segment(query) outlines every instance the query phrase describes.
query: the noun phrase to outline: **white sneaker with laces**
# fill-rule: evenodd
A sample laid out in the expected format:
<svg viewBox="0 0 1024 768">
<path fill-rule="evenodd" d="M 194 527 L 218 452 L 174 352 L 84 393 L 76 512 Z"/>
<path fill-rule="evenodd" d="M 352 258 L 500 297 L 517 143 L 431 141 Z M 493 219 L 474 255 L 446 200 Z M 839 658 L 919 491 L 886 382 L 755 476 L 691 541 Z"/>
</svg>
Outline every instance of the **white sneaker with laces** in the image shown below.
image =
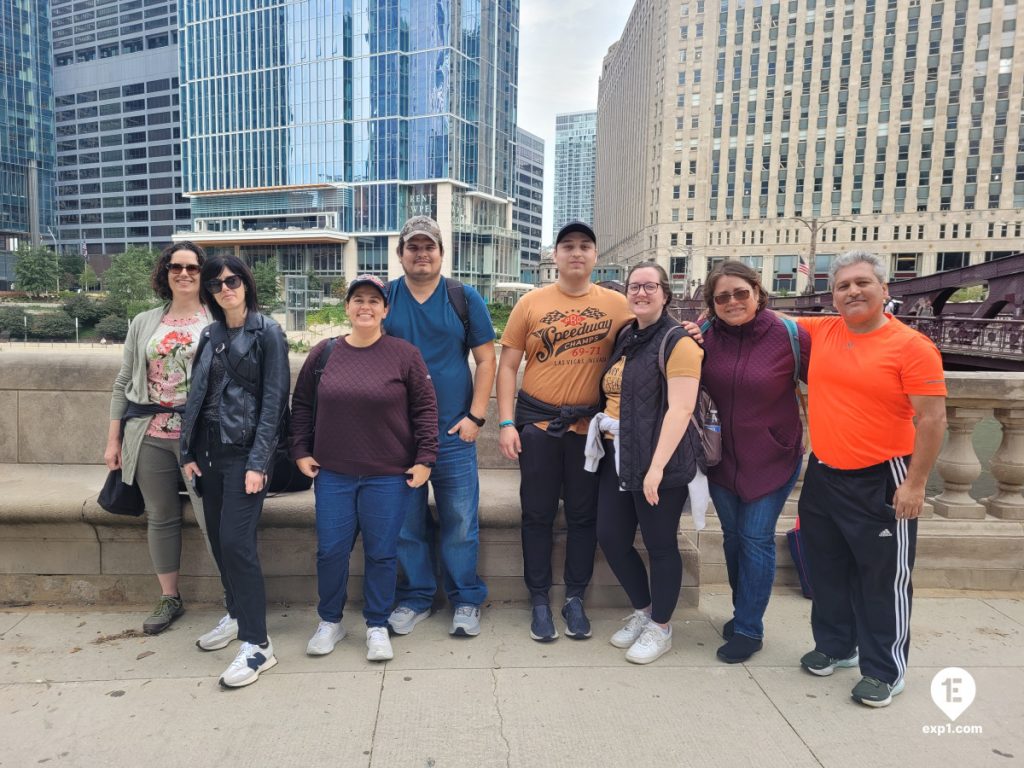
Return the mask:
<svg viewBox="0 0 1024 768">
<path fill-rule="evenodd" d="M 346 636 L 346 631 L 340 622 L 320 621 L 318 627 L 308 643 L 306 651 L 307 655 L 317 656 L 330 654 L 334 649 L 336 644 Z"/>
<path fill-rule="evenodd" d="M 629 649 L 639 637 L 650 621 L 650 616 L 641 610 L 635 610 L 632 614 L 624 619 L 625 625 L 620 629 L 611 637 L 610 642 L 613 646 L 622 649 Z"/>
<path fill-rule="evenodd" d="M 671 624 L 666 631 L 653 622 L 649 622 L 640 635 L 626 653 L 626 659 L 632 663 L 641 664 L 651 663 L 670 650 L 672 646 L 672 631 Z"/>
<path fill-rule="evenodd" d="M 367 649 L 367 659 L 370 661 L 385 661 L 393 659 L 393 652 L 389 637 L 387 628 L 376 626 L 367 628 L 366 639 Z"/>
<path fill-rule="evenodd" d="M 457 636 L 476 636 L 480 634 L 480 616 L 481 612 L 479 606 L 468 604 L 460 604 L 455 609 L 450 630 L 450 635 Z"/>
<path fill-rule="evenodd" d="M 236 619 L 232 618 L 229 614 L 225 614 L 215 628 L 199 637 L 196 642 L 197 647 L 205 651 L 212 651 L 224 648 L 238 637 L 238 624 Z"/>
<path fill-rule="evenodd" d="M 269 669 L 277 664 L 272 645 L 268 637 L 268 645 L 265 649 L 255 644 L 244 642 L 234 660 L 221 677 L 219 682 L 223 686 L 229 688 L 243 687 L 256 682 L 260 673 Z"/>
<path fill-rule="evenodd" d="M 387 619 L 391 629 L 395 634 L 404 635 L 410 634 L 417 624 L 430 616 L 430 610 L 418 613 L 406 606 L 397 606 Z"/>
</svg>

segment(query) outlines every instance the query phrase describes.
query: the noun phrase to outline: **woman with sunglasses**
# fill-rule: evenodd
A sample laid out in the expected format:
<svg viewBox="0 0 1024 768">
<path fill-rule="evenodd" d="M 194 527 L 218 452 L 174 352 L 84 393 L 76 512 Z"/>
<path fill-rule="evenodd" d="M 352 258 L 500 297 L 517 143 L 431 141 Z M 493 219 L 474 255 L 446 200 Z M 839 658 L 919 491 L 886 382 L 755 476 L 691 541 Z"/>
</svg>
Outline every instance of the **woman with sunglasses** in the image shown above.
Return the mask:
<svg viewBox="0 0 1024 768">
<path fill-rule="evenodd" d="M 705 358 L 701 382 L 716 403 L 722 424 L 722 462 L 709 470 L 709 490 L 722 528 L 724 549 L 733 605 L 733 617 L 723 628 L 724 645 L 717 650 L 717 657 L 727 663 L 743 662 L 763 647 L 763 619 L 775 577 L 775 524 L 799 475 L 803 455 L 802 432 L 798 401 L 794 389 L 794 356 L 790 332 L 778 315 L 766 309 L 767 297 L 757 272 L 738 260 L 727 260 L 711 271 L 703 292 L 711 322 L 703 335 Z M 811 342 L 805 329 L 798 330 L 801 366 L 800 377 L 805 380 Z"/>
<path fill-rule="evenodd" d="M 399 535 L 409 509 L 417 503 L 417 489 L 427 484 L 438 453 L 438 418 L 434 386 L 419 350 L 407 341 L 384 334 L 382 323 L 389 311 L 386 286 L 376 275 L 357 276 L 348 286 L 345 306 L 352 328 L 351 333 L 314 346 L 301 370 L 295 386 L 290 448 L 300 470 L 315 482 L 317 541 L 318 625 L 307 646 L 307 655 L 328 655 L 347 633 L 341 622 L 346 601 L 350 558 L 356 536 L 361 533 L 365 564 L 363 586 L 368 661 L 388 661 L 394 657 L 387 626 L 396 591 Z"/>
<path fill-rule="evenodd" d="M 287 342 L 279 324 L 258 312 L 256 286 L 250 269 L 234 255 L 208 258 L 202 269 L 202 292 L 215 321 L 203 331 L 193 372 L 193 384 L 188 396 L 181 433 L 181 461 L 186 475 L 201 491 L 204 501 L 210 545 L 220 571 L 228 613 L 215 628 L 197 640 L 198 648 L 210 651 L 224 648 L 236 637 L 243 642 L 237 656 L 219 680 L 223 687 L 247 686 L 257 680 L 259 674 L 277 663 L 267 630 L 265 588 L 257 548 L 257 528 L 287 410 L 290 379 Z"/>
<path fill-rule="evenodd" d="M 682 564 L 677 537 L 680 516 L 688 497 L 688 485 L 696 477 L 701 450 L 697 434 L 689 425 L 698 390 L 702 353 L 698 346 L 664 310 L 673 295 L 664 269 L 654 262 L 644 262 L 632 267 L 627 278 L 627 300 L 636 319 L 621 331 L 602 377 L 602 411 L 593 419 L 588 437 L 586 468 L 594 472 L 594 457 L 600 456 L 597 525 L 598 540 L 608 562 L 626 592 L 635 612 L 609 642 L 625 650 L 628 662 L 650 664 L 672 648 L 671 618 L 681 589 Z M 634 545 L 638 524 L 648 553 L 650 575 Z"/>
<path fill-rule="evenodd" d="M 206 258 L 202 248 L 190 242 L 179 242 L 166 248 L 154 266 L 151 279 L 154 291 L 163 304 L 132 319 L 125 341 L 121 368 L 114 382 L 107 443 L 103 459 L 110 470 L 121 468 L 123 482 L 138 485 L 146 506 L 148 547 L 162 592 L 155 608 L 142 624 L 145 634 L 160 634 L 185 610 L 178 588 L 181 547 L 182 512 L 178 486 L 183 476 L 178 462 L 181 415 L 189 389 L 193 357 L 201 332 L 211 319 L 201 299 L 199 271 Z M 206 534 L 202 501 L 189 489 L 192 505 L 201 530 Z"/>
</svg>

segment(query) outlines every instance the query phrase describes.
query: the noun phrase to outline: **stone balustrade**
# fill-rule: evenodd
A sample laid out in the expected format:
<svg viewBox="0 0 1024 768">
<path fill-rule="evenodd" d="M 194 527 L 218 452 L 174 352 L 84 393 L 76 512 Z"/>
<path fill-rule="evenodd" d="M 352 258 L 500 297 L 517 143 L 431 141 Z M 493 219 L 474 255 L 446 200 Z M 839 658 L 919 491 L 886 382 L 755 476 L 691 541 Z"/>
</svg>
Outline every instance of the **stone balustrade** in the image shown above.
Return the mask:
<svg viewBox="0 0 1024 768">
<path fill-rule="evenodd" d="M 120 363 L 120 349 L 69 351 L 45 347 L 20 348 L 0 344 L 0 517 L 0 592 L 19 599 L 135 601 L 147 599 L 152 587 L 142 525 L 135 519 L 117 518 L 100 511 L 94 500 L 103 476 L 102 453 L 107 432 L 110 388 Z M 1024 374 L 949 372 L 948 433 L 936 470 L 943 482 L 939 494 L 928 498 L 928 510 L 920 526 L 915 582 L 918 586 L 995 590 L 1024 589 Z M 522 599 L 517 465 L 501 457 L 497 445 L 496 410 L 492 402 L 478 448 L 481 477 L 481 559 L 494 599 Z M 311 493 L 271 498 L 263 519 L 270 594 L 282 601 L 310 598 L 310 554 L 315 548 Z M 679 543 L 684 556 L 683 603 L 696 604 L 700 585 L 726 583 L 720 528 L 713 513 L 705 530 L 697 534 L 686 517 Z M 189 511 L 183 574 L 190 577 L 193 596 L 214 600 L 219 589 Z M 979 422 L 993 417 L 1001 427 L 1001 444 L 987 467 L 998 485 L 991 497 L 978 499 L 974 488 L 983 470 L 971 439 Z M 795 585 L 784 538 L 795 513 L 799 484 L 778 524 L 779 585 Z M 607 605 L 621 602 L 621 591 L 600 554 L 592 594 Z M 293 378 L 303 362 L 302 356 L 292 356 Z"/>
</svg>

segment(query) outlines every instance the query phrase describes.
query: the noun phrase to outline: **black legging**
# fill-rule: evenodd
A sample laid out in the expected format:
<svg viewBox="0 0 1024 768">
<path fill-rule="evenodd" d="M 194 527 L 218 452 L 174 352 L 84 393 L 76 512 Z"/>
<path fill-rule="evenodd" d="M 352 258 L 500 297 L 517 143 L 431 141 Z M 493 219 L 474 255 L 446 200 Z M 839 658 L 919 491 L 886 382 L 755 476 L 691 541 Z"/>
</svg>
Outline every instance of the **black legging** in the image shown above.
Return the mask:
<svg viewBox="0 0 1024 768">
<path fill-rule="evenodd" d="M 599 543 L 611 568 L 626 592 L 634 608 L 638 610 L 652 606 L 652 620 L 662 625 L 670 621 L 681 589 L 682 561 L 678 548 L 677 535 L 680 516 L 687 497 L 687 487 L 659 488 L 659 504 L 654 508 L 647 502 L 642 491 L 621 491 L 615 465 L 614 444 L 609 440 L 604 440 L 606 453 L 600 464 L 597 531 Z M 647 550 L 651 568 L 650 581 L 643 561 L 634 546 L 638 523 Z"/>
</svg>

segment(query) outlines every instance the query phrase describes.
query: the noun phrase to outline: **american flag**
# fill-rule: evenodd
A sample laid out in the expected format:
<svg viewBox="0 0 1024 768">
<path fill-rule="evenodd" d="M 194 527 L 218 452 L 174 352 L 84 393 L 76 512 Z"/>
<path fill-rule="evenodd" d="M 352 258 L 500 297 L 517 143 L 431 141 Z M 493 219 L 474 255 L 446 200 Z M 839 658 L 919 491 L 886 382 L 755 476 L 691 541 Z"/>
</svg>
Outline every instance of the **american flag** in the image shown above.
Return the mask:
<svg viewBox="0 0 1024 768">
<path fill-rule="evenodd" d="M 800 273 L 809 276 L 810 272 L 809 266 L 806 260 L 802 257 L 800 257 L 799 262 L 799 266 L 798 268 Z"/>
</svg>

